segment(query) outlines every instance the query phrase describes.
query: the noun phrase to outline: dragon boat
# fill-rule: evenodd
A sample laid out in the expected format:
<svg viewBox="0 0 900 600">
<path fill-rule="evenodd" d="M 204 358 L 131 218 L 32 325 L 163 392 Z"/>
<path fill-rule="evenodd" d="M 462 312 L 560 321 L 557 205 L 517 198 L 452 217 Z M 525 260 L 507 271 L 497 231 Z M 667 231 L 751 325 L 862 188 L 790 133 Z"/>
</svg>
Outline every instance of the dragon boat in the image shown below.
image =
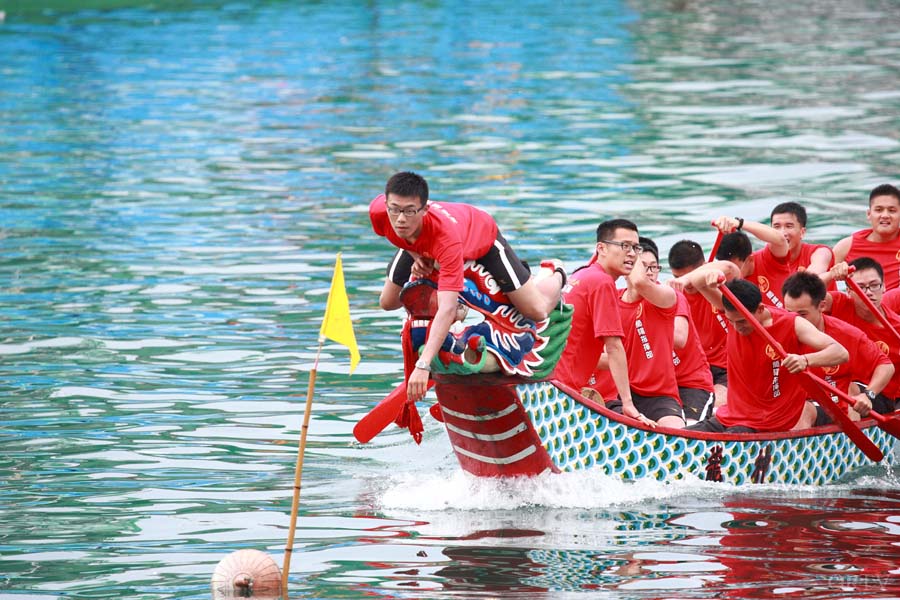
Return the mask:
<svg viewBox="0 0 900 600">
<path fill-rule="evenodd" d="M 714 434 L 648 426 L 611 410 L 550 376 L 562 352 L 571 323 L 572 307 L 562 304 L 545 321 L 534 324 L 514 309 L 486 272 L 473 263 L 466 263 L 466 289 L 460 294 L 461 302 L 485 315 L 484 321 L 448 335 L 432 366 L 437 402 L 429 412 L 443 423 L 462 470 L 481 477 L 517 477 L 591 469 L 626 481 L 647 478 L 670 480 L 688 477 L 733 484 L 757 483 L 822 484 L 838 481 L 877 463 L 870 458 L 874 452 L 884 454 L 884 464 L 893 465 L 897 421 L 889 419 L 891 428 L 869 418 L 856 423 L 878 450 L 866 452 L 837 425 L 788 432 L 745 434 Z M 426 279 L 407 284 L 402 296 L 408 315 L 401 336 L 408 375 L 436 308 L 435 285 Z M 405 386 L 401 385 L 370 414 L 390 415 L 374 433 L 363 434 L 365 417 L 353 432 L 364 442 L 392 421 L 408 429 L 418 443 L 421 439 L 422 425 L 415 406 L 405 401 Z"/>
</svg>

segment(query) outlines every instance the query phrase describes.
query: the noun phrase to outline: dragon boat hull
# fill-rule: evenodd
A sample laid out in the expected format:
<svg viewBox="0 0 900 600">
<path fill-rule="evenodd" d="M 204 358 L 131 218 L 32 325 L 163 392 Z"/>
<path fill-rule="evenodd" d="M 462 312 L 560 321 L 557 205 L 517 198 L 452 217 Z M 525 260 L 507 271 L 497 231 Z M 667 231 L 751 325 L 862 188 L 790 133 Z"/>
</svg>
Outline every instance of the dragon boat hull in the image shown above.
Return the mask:
<svg viewBox="0 0 900 600">
<path fill-rule="evenodd" d="M 477 476 L 492 477 L 533 476 L 547 471 L 564 472 L 591 469 L 625 480 L 647 478 L 669 480 L 692 476 L 707 480 L 738 484 L 752 483 L 823 484 L 836 481 L 873 464 L 836 426 L 799 431 L 768 434 L 714 434 L 645 427 L 580 395 L 577 391 L 553 381 L 525 382 L 515 378 L 487 375 L 470 377 L 437 375 L 435 389 L 450 442 L 463 469 Z M 886 464 L 892 464 L 895 438 L 868 420 L 860 423 L 869 437 L 884 452 Z"/>
</svg>

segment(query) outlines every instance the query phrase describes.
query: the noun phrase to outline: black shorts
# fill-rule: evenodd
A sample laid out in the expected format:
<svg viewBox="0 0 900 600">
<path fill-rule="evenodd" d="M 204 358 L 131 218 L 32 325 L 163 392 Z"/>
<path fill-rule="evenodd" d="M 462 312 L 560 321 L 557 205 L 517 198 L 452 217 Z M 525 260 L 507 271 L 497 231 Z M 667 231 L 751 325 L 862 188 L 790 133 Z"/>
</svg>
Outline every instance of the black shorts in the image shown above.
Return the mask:
<svg viewBox="0 0 900 600">
<path fill-rule="evenodd" d="M 691 419 L 699 421 L 711 416 L 715 397 L 714 393 L 700 389 L 694 388 L 679 387 L 679 393 L 685 417 Z"/>
<path fill-rule="evenodd" d="M 756 433 L 756 430 L 745 426 L 738 426 L 726 427 L 714 416 L 688 426 L 684 429 L 688 430 L 713 433 Z"/>
<path fill-rule="evenodd" d="M 662 418 L 668 416 L 676 416 L 684 420 L 684 415 L 681 406 L 677 399 L 665 396 L 656 396 L 650 397 L 638 395 L 632 392 L 632 400 L 635 407 L 638 411 L 646 417 L 654 421 L 658 421 Z M 622 403 L 620 398 L 607 403 L 605 407 L 622 415 Z"/>
<path fill-rule="evenodd" d="M 728 383 L 727 376 L 727 370 L 722 367 L 710 365 L 710 371 L 712 375 L 714 385 L 718 384 L 727 387 Z"/>
<path fill-rule="evenodd" d="M 501 291 L 508 293 L 521 288 L 531 276 L 529 268 L 515 253 L 509 244 L 498 230 L 497 237 L 489 251 L 474 262 L 483 266 L 493 276 Z M 399 249 L 387 267 L 387 276 L 392 282 L 401 287 L 409 281 L 414 260 L 411 254 L 404 250 Z"/>
</svg>

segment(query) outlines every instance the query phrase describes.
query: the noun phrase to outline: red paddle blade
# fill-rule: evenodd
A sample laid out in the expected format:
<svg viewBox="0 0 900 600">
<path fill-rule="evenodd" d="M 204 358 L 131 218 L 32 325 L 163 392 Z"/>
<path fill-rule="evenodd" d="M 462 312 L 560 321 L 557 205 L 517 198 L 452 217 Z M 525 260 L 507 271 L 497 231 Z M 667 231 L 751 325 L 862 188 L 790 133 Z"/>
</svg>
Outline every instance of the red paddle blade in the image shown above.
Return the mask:
<svg viewBox="0 0 900 600">
<path fill-rule="evenodd" d="M 353 431 L 354 437 L 361 443 L 367 443 L 397 419 L 407 399 L 407 387 L 404 381 L 394 389 L 354 426 Z M 434 384 L 434 380 L 429 380 L 427 389 L 431 389 Z"/>
<path fill-rule="evenodd" d="M 874 412 L 869 414 L 869 416 L 875 419 L 880 428 L 896 438 L 900 439 L 900 418 L 889 418 Z"/>
<path fill-rule="evenodd" d="M 831 400 L 831 391 L 840 392 L 819 377 L 806 371 L 800 373 L 804 382 L 803 386 L 811 396 L 815 398 L 823 409 L 831 418 L 868 458 L 876 462 L 881 461 L 884 457 L 883 453 L 859 427 L 854 423 L 843 409 Z"/>
<path fill-rule="evenodd" d="M 398 417 L 403 406 L 407 399 L 407 389 L 405 382 L 400 384 L 391 392 L 354 426 L 353 431 L 354 437 L 361 443 L 367 443 L 382 431 Z"/>
</svg>

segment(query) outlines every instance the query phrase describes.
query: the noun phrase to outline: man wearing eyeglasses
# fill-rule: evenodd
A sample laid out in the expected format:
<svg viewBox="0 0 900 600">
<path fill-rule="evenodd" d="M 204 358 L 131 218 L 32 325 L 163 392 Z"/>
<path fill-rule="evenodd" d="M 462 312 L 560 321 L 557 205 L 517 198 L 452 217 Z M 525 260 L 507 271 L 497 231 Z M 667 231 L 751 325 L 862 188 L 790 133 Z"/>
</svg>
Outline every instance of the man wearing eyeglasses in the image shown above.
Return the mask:
<svg viewBox="0 0 900 600">
<path fill-rule="evenodd" d="M 641 414 L 634 406 L 628 376 L 628 366 L 623 340 L 624 333 L 618 307 L 618 295 L 614 281 L 621 276 L 627 276 L 634 268 L 643 250 L 639 242 L 638 230 L 636 224 L 624 219 L 612 219 L 598 225 L 594 255 L 588 265 L 577 270 L 571 276 L 564 296 L 565 302 L 574 306 L 571 329 L 565 349 L 553 374 L 555 379 L 579 391 L 588 386 L 604 352 L 607 356 L 609 370 L 617 396 L 622 404 L 622 413 L 646 424 L 652 424 L 650 419 Z"/>
<path fill-rule="evenodd" d="M 492 275 L 499 288 L 524 317 L 536 321 L 544 320 L 559 302 L 561 288 L 565 281 L 565 272 L 560 266 L 555 267 L 553 275 L 536 281 L 500 233 L 494 219 L 486 212 L 470 205 L 458 203 L 430 202 L 427 182 L 420 175 L 410 172 L 399 172 L 387 181 L 384 193 L 372 200 L 369 207 L 369 215 L 375 233 L 388 239 L 398 250 L 387 269 L 387 277 L 380 296 L 380 306 L 387 311 L 401 308 L 400 292 L 411 277 L 426 277 L 437 271 L 437 310 L 429 329 L 427 338 L 407 383 L 407 391 L 410 401 L 420 400 L 425 394 L 431 362 L 437 355 L 457 315 L 458 295 L 464 288 L 464 261 L 472 260 L 481 265 Z"/>
<path fill-rule="evenodd" d="M 831 291 L 826 295 L 823 308 L 825 312 L 853 325 L 863 331 L 890 360 L 895 369 L 894 376 L 877 397 L 872 399 L 873 410 L 882 414 L 895 410 L 900 390 L 900 344 L 889 330 L 882 325 L 877 316 L 871 313 L 862 299 L 852 292 Z M 900 332 L 900 316 L 883 304 L 884 284 L 884 273 L 880 263 L 870 257 L 860 257 L 848 263 L 840 262 L 820 276 L 826 283 L 832 280 L 841 281 L 851 277 L 877 310 Z M 849 273 L 849 266 L 856 268 L 853 274 Z"/>
</svg>

